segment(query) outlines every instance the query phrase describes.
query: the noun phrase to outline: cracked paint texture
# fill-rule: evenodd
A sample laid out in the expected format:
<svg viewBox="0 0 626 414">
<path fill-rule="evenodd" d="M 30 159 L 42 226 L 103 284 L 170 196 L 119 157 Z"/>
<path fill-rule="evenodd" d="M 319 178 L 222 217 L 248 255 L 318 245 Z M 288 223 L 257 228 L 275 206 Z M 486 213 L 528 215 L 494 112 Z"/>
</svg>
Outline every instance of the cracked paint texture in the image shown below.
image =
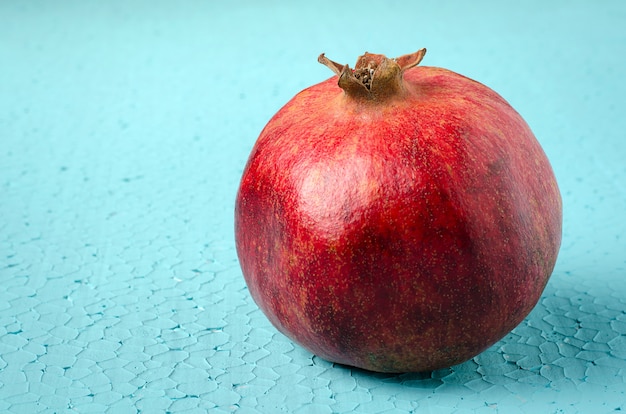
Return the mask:
<svg viewBox="0 0 626 414">
<path fill-rule="evenodd" d="M 454 1 L 419 6 L 392 4 L 375 12 L 377 25 L 393 25 L 397 30 L 371 39 L 343 39 L 340 43 L 331 33 L 365 33 L 372 20 L 344 21 L 353 3 L 273 4 L 266 9 L 249 1 L 236 5 L 188 1 L 176 7 L 148 2 L 57 3 L 52 5 L 10 2 L 0 4 L 0 198 L 0 412 L 15 413 L 357 413 L 611 413 L 626 410 L 626 224 L 624 118 L 626 88 L 619 75 L 624 69 L 625 40 L 620 18 L 626 11 L 623 1 L 592 4 L 536 1 L 512 6 L 486 1 L 471 4 Z M 252 143 L 271 115 L 298 91 L 329 76 L 315 60 L 321 51 L 349 62 L 368 49 L 394 56 L 428 46 L 427 65 L 447 67 L 485 83 L 506 98 L 525 118 L 549 156 L 564 196 L 564 236 L 557 267 L 536 308 L 512 333 L 472 360 L 450 368 L 423 374 L 375 374 L 334 365 L 303 351 L 274 329 L 249 297 L 236 257 L 233 232 L 234 195 Z M 593 47 L 593 59 L 580 59 L 578 51 Z M 533 49 L 532 65 L 524 52 Z"/>
</svg>

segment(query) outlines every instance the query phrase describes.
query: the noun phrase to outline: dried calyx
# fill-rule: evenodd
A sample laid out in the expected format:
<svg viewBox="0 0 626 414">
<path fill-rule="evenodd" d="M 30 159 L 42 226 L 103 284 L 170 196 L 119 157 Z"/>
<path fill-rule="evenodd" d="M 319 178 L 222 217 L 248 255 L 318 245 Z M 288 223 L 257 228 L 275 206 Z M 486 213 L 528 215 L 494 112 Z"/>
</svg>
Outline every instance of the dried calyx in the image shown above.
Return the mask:
<svg viewBox="0 0 626 414">
<path fill-rule="evenodd" d="M 354 76 L 369 90 L 371 89 L 371 83 L 375 69 L 375 67 L 370 63 L 367 67 L 363 68 L 355 69 L 353 72 Z"/>
<path fill-rule="evenodd" d="M 342 65 L 326 58 L 324 54 L 319 55 L 318 61 L 328 67 L 339 77 L 338 84 L 349 96 L 357 98 L 365 98 L 371 100 L 379 100 L 396 95 L 402 92 L 403 85 L 402 76 L 404 71 L 419 64 L 427 51 L 423 48 L 414 53 L 391 59 L 383 55 L 367 53 L 359 57 L 353 70 L 347 65 Z"/>
</svg>

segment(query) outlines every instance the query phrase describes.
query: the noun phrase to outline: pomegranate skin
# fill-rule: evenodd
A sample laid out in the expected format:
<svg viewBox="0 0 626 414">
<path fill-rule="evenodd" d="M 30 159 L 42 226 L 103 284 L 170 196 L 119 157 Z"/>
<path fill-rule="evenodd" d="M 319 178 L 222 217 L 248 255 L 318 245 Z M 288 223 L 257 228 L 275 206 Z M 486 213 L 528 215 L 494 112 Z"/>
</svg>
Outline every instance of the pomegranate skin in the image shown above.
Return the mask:
<svg viewBox="0 0 626 414">
<path fill-rule="evenodd" d="M 300 92 L 271 119 L 258 138 L 243 173 L 235 205 L 235 234 L 237 251 L 243 274 L 252 297 L 278 331 L 325 360 L 380 372 L 420 372 L 451 366 L 472 358 L 502 338 L 527 316 L 536 304 L 554 268 L 561 240 L 562 208 L 559 190 L 550 164 L 526 122 L 501 96 L 482 84 L 443 68 L 419 66 L 403 70 L 396 93 L 379 98 L 361 97 L 339 88 L 337 75 Z"/>
</svg>

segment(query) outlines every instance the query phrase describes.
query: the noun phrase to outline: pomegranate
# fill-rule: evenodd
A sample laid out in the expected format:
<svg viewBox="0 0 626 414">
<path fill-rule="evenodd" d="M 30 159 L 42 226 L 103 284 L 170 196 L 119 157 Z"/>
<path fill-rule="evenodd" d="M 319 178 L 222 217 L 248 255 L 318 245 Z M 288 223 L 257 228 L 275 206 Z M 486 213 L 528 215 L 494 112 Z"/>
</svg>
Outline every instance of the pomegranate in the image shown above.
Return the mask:
<svg viewBox="0 0 626 414">
<path fill-rule="evenodd" d="M 562 204 L 555 177 L 544 152 L 521 116 L 493 90 L 471 79 L 442 68 L 418 66 L 426 49 L 394 59 L 365 52 L 352 70 L 321 55 L 318 60 L 338 75 L 300 92 L 273 117 L 260 134 L 244 170 L 236 200 L 235 232 L 238 257 L 250 294 L 276 328 L 297 343 L 326 360 L 379 372 L 418 372 L 451 366 L 472 358 L 502 338 L 528 315 L 536 304 L 554 268 L 561 240 Z"/>
</svg>

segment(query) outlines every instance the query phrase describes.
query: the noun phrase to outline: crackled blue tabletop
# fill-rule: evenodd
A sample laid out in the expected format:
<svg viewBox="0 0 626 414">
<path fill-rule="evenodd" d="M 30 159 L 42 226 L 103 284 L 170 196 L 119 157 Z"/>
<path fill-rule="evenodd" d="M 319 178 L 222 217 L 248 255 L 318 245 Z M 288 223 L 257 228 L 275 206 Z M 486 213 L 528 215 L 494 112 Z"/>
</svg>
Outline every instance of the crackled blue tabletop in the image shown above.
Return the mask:
<svg viewBox="0 0 626 414">
<path fill-rule="evenodd" d="M 0 412 L 17 413 L 354 413 L 608 413 L 626 410 L 626 73 L 626 1 L 431 1 L 427 2 L 133 1 L 4 1 L 0 3 Z M 563 246 L 553 275 L 534 311 L 506 337 L 467 363 L 425 374 L 376 374 L 331 364 L 308 353 L 275 330 L 253 302 L 244 282 L 234 249 L 233 214 L 235 194 L 245 161 L 259 132 L 272 115 L 297 92 L 332 75 L 315 60 L 322 51 L 337 61 L 352 63 L 365 51 L 397 56 L 427 47 L 426 65 L 445 67 L 478 80 L 502 94 L 526 119 L 552 162 L 564 200 Z"/>
</svg>

